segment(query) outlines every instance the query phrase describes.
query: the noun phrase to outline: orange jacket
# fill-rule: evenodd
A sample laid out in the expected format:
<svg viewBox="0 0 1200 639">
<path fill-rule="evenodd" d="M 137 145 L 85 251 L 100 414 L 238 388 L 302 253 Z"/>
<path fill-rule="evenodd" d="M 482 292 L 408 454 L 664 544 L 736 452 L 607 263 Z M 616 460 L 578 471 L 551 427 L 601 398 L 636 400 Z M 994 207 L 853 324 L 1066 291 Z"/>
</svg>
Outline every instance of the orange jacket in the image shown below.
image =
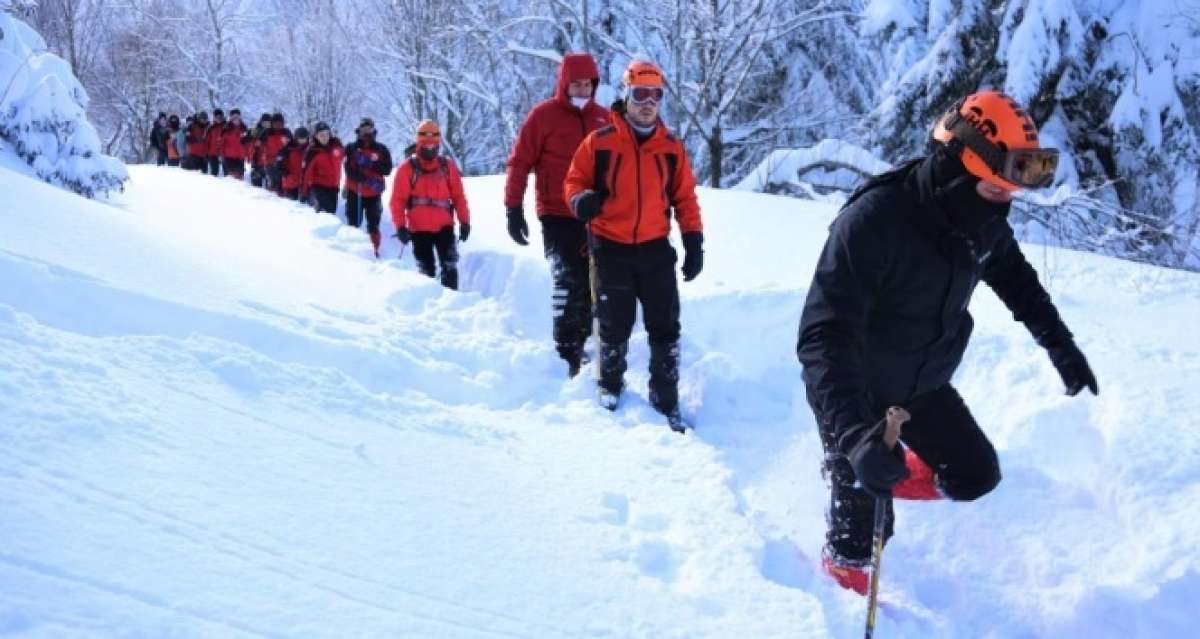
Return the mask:
<svg viewBox="0 0 1200 639">
<path fill-rule="evenodd" d="M 703 231 L 699 205 L 695 191 L 696 184 L 686 152 L 681 142 L 669 133 L 662 121 L 650 138 L 639 144 L 631 128 L 622 115 L 613 112 L 611 125 L 588 135 L 576 151 L 564 183 L 564 196 L 569 205 L 582 191 L 591 190 L 605 197 L 600 214 L 589 224 L 595 235 L 623 244 L 639 244 L 668 236 L 671 228 L 670 218 L 672 209 L 683 233 Z"/>
<path fill-rule="evenodd" d="M 443 156 L 430 161 L 421 160 L 414 155 L 399 164 L 394 176 L 390 201 L 390 208 L 396 229 L 408 227 L 411 232 L 437 232 L 454 223 L 454 213 L 460 224 L 470 224 L 470 214 L 464 192 L 460 173 L 454 161 Z M 414 170 L 419 163 L 420 169 L 414 180 Z"/>
</svg>

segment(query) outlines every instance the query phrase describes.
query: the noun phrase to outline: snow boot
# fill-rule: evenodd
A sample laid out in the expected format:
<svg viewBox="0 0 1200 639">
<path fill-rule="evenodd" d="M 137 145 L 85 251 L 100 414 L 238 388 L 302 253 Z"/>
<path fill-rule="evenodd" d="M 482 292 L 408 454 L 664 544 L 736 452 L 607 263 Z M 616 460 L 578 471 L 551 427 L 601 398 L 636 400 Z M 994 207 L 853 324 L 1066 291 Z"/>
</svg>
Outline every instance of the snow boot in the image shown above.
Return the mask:
<svg viewBox="0 0 1200 639">
<path fill-rule="evenodd" d="M 684 420 L 678 408 L 677 407 L 671 411 L 663 414 L 666 416 L 669 427 L 675 432 L 682 434 L 694 428 L 691 424 Z"/>
<path fill-rule="evenodd" d="M 857 561 L 845 560 L 837 557 L 826 546 L 822 551 L 822 569 L 827 574 L 839 585 L 860 595 L 866 596 L 869 586 L 868 561 Z"/>
<path fill-rule="evenodd" d="M 896 484 L 892 490 L 892 496 L 897 499 L 914 500 L 938 500 L 944 498 L 937 486 L 935 473 L 932 468 L 917 456 L 911 448 L 904 447 L 905 462 L 909 472 L 909 477 Z"/>
<path fill-rule="evenodd" d="M 601 405 L 610 410 L 615 410 L 624 387 L 623 377 L 626 367 L 627 343 L 611 344 L 602 342 L 599 351 L 598 384 L 600 394 L 599 398 Z"/>
<path fill-rule="evenodd" d="M 652 343 L 650 345 L 650 362 L 649 399 L 652 406 L 667 418 L 668 423 L 672 430 L 682 433 L 689 427 L 682 418 L 678 406 L 679 352 L 678 342 Z"/>
<path fill-rule="evenodd" d="M 378 230 L 369 232 L 371 241 L 374 251 L 374 255 L 377 260 L 380 256 L 381 234 Z"/>
</svg>

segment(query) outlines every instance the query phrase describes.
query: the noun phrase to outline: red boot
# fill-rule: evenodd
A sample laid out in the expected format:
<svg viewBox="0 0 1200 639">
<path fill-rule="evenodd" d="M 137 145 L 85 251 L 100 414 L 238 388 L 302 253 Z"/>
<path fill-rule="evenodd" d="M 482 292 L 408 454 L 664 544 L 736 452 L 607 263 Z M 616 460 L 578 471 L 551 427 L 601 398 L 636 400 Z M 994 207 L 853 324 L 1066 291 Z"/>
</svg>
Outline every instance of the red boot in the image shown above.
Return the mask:
<svg viewBox="0 0 1200 639">
<path fill-rule="evenodd" d="M 868 593 L 869 581 L 869 576 L 866 565 L 861 565 L 857 562 L 847 561 L 835 558 L 826 547 L 822 552 L 822 569 L 842 587 L 864 596 Z"/>
<path fill-rule="evenodd" d="M 932 468 L 917 456 L 912 449 L 906 447 L 904 451 L 906 465 L 910 473 L 909 477 L 895 485 L 892 490 L 892 496 L 897 499 L 916 500 L 937 500 L 945 498 L 937 488 L 935 473 Z"/>
<path fill-rule="evenodd" d="M 381 234 L 379 231 L 371 231 L 369 234 L 373 246 L 375 258 L 379 258 L 380 254 Z"/>
</svg>

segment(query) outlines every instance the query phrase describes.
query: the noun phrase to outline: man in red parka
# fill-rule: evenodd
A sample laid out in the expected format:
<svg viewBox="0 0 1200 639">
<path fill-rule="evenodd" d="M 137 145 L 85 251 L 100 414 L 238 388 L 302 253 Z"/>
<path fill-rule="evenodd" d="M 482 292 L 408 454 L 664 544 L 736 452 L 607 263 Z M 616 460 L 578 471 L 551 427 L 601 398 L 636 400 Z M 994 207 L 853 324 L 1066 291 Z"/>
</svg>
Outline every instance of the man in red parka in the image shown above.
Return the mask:
<svg viewBox="0 0 1200 639">
<path fill-rule="evenodd" d="M 206 112 L 202 111 L 196 115 L 186 131 L 187 161 L 186 169 L 204 172 L 208 171 L 206 137 L 208 125 L 208 117 Z"/>
<path fill-rule="evenodd" d="M 303 177 L 301 184 L 300 200 L 311 201 L 318 212 L 326 212 L 336 215 L 338 191 L 342 177 L 343 146 L 339 139 L 333 136 L 329 125 L 324 122 L 318 122 L 313 129 L 313 140 L 309 145 L 303 163 Z"/>
<path fill-rule="evenodd" d="M 672 210 L 678 223 L 685 254 L 681 270 L 685 282 L 696 278 L 703 268 L 703 230 L 695 180 L 685 148 L 658 116 L 666 92 L 662 71 L 653 63 L 637 60 L 630 64 L 623 75 L 624 99 L 614 104 L 611 125 L 591 133 L 577 149 L 564 184 L 565 196 L 577 218 L 589 224 L 597 290 L 600 345 L 598 390 L 601 405 L 615 411 L 624 386 L 627 347 L 640 303 L 650 348 L 649 400 L 652 406 L 666 417 L 671 428 L 682 433 L 687 427 L 678 408 L 680 305 L 675 269 L 677 254 L 669 241 Z"/>
<path fill-rule="evenodd" d="M 223 135 L 227 124 L 223 109 L 218 108 L 213 110 L 213 121 L 207 129 L 205 139 L 205 147 L 208 165 L 208 175 L 219 176 L 221 171 L 221 162 L 223 155 L 222 149 L 223 145 Z"/>
<path fill-rule="evenodd" d="M 235 108 L 230 111 L 229 120 L 222 134 L 221 152 L 223 169 L 226 176 L 240 180 L 244 179 L 246 148 L 243 140 L 247 134 L 247 128 L 241 118 L 241 111 Z"/>
<path fill-rule="evenodd" d="M 505 198 L 509 234 L 517 244 L 528 245 L 528 227 L 524 217 L 523 202 L 529 171 L 536 172 L 537 214 L 542 225 L 544 252 L 550 265 L 553 282 L 553 332 L 557 350 L 568 365 L 568 376 L 575 377 L 583 362 L 583 347 L 591 332 L 592 318 L 585 225 L 573 216 L 563 196 L 563 182 L 575 151 L 588 133 L 609 124 L 608 110 L 593 101 L 600 77 L 594 59 L 586 52 L 565 55 L 559 69 L 555 97 L 535 105 L 526 118 L 509 158 Z"/>
<path fill-rule="evenodd" d="M 281 175 L 274 165 L 275 160 L 282 148 L 290 142 L 292 135 L 285 125 L 285 119 L 282 113 L 277 112 L 272 115 L 271 126 L 264 135 L 262 150 L 265 166 L 267 170 L 269 189 L 282 197 L 284 196 Z"/>
<path fill-rule="evenodd" d="M 298 200 L 302 189 L 303 169 L 303 164 L 309 141 L 309 131 L 304 127 L 296 127 L 292 140 L 280 150 L 274 161 L 281 178 L 281 184 L 284 198 Z"/>
<path fill-rule="evenodd" d="M 428 119 L 418 125 L 416 153 L 400 164 L 395 173 L 390 208 L 397 232 L 396 236 L 403 245 L 413 241 L 413 253 L 421 272 L 430 277 L 435 277 L 434 252 L 441 269 L 440 280 L 445 287 L 458 290 L 457 252 L 453 221 L 456 215 L 460 226 L 458 241 L 467 241 L 470 231 L 470 215 L 459 171 L 453 159 L 440 155 L 440 130 L 437 124 Z"/>
</svg>

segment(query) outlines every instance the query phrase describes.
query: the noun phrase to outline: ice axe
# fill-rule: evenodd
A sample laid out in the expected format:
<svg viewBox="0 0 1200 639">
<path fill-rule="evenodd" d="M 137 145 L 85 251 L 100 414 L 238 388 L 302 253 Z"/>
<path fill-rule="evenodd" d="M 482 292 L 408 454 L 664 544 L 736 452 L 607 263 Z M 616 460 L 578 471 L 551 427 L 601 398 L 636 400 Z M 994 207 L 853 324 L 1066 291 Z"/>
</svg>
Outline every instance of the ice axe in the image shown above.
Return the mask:
<svg viewBox="0 0 1200 639">
<path fill-rule="evenodd" d="M 876 497 L 874 511 L 874 521 L 873 544 L 871 563 L 871 573 L 868 598 L 868 607 L 865 632 L 865 639 L 872 639 L 874 630 L 878 605 L 878 595 L 881 561 L 884 543 L 887 501 L 885 497 Z M 891 450 L 897 445 L 903 424 L 911 420 L 911 415 L 903 407 L 893 406 L 887 410 L 883 435 L 883 442 Z"/>
</svg>

